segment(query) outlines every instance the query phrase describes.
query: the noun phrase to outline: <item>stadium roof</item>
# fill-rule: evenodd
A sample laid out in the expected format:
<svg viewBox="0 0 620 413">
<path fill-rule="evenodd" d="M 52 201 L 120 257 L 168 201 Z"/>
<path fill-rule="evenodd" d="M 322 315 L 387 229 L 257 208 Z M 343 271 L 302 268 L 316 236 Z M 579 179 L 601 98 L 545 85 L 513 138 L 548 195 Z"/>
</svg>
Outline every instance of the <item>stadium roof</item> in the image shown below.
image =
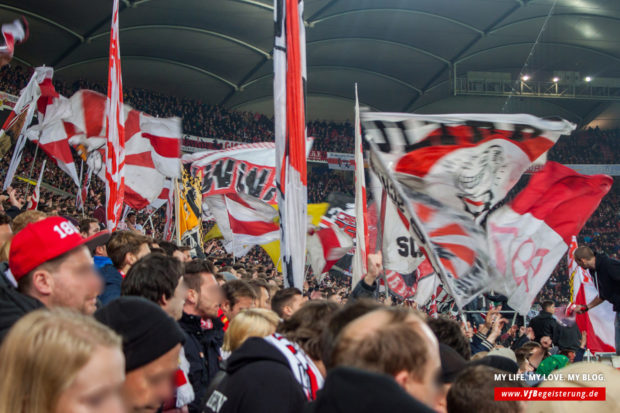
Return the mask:
<svg viewBox="0 0 620 413">
<path fill-rule="evenodd" d="M 596 78 L 620 78 L 620 2 L 612 0 L 557 0 L 554 7 L 554 0 L 306 0 L 304 18 L 306 22 L 308 70 L 308 119 L 352 119 L 353 84 L 358 81 L 361 104 L 382 111 L 452 112 L 501 111 L 507 98 L 503 96 L 455 96 L 452 87 L 454 76 L 462 77 L 473 71 L 510 73 L 513 80 L 526 72 L 534 79 L 548 80 L 554 71 L 576 72 Z M 121 0 L 120 33 L 124 85 L 191 97 L 235 109 L 272 113 L 272 86 L 273 2 L 268 0 Z M 31 39 L 16 50 L 16 60 L 24 64 L 54 66 L 57 78 L 70 81 L 82 78 L 106 82 L 111 0 L 74 1 L 70 0 L 4 0 L 0 6 L 0 20 L 7 21 L 24 14 L 31 23 Z M 514 97 L 509 102 L 508 112 L 532 112 L 541 116 L 559 115 L 582 125 L 617 107 L 613 100 Z M 542 34 L 541 30 L 552 7 L 553 11 Z"/>
</svg>

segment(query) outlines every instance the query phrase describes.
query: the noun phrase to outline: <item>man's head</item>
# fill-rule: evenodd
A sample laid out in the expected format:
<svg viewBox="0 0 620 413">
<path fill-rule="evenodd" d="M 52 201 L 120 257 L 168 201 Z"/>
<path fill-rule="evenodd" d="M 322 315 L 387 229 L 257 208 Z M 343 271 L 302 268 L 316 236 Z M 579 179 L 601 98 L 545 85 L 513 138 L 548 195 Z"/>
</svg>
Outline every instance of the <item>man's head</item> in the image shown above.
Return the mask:
<svg viewBox="0 0 620 413">
<path fill-rule="evenodd" d="M 595 255 L 592 249 L 586 246 L 579 246 L 574 253 L 575 262 L 582 268 L 592 270 L 596 269 L 596 260 Z"/>
<path fill-rule="evenodd" d="M 271 300 L 271 307 L 281 318 L 285 320 L 291 317 L 307 300 L 299 289 L 292 287 L 280 290 L 274 294 Z"/>
<path fill-rule="evenodd" d="M 113 233 L 107 245 L 107 253 L 116 268 L 126 274 L 134 263 L 143 257 L 150 253 L 149 243 L 150 239 L 133 231 L 118 231 Z"/>
<path fill-rule="evenodd" d="M 21 292 L 36 298 L 49 307 L 67 307 L 86 314 L 92 314 L 95 310 L 96 298 L 103 287 L 100 278 L 95 272 L 92 258 L 85 244 L 87 240 L 83 239 L 76 228 L 68 221 L 60 217 L 51 217 L 41 221 L 29 224 L 12 238 L 9 259 L 9 266 L 18 284 L 18 288 Z"/>
<path fill-rule="evenodd" d="M 222 286 L 222 288 L 224 295 L 221 307 L 224 314 L 230 321 L 241 311 L 250 308 L 254 308 L 257 298 L 255 291 L 246 281 L 240 280 L 234 280 L 226 283 Z"/>
<path fill-rule="evenodd" d="M 498 379 L 499 375 L 506 376 L 505 371 L 485 366 L 473 366 L 464 370 L 456 379 L 454 383 L 451 387 L 447 397 L 447 405 L 449 413 L 468 413 L 472 412 L 481 413 L 520 413 L 525 411 L 525 404 L 521 401 L 495 401 L 494 391 L 496 387 L 523 387 L 521 382 L 504 379 Z"/>
<path fill-rule="evenodd" d="M 185 264 L 185 271 L 184 280 L 188 287 L 188 291 L 185 304 L 183 309 L 187 314 L 194 315 L 204 318 L 216 318 L 222 299 L 222 292 L 214 275 L 214 269 L 212 264 L 205 260 L 196 259 Z"/>
<path fill-rule="evenodd" d="M 126 362 L 126 378 L 122 391 L 125 404 L 128 412 L 156 412 L 161 406 L 164 401 L 171 399 L 174 393 L 174 379 L 178 366 L 179 353 L 184 342 L 184 335 L 177 323 L 158 306 L 142 298 L 136 297 L 120 297 L 95 313 L 95 319 L 111 328 L 123 338 L 123 351 Z"/>
<path fill-rule="evenodd" d="M 548 313 L 554 314 L 555 310 L 555 305 L 554 301 L 550 300 L 546 300 L 541 303 L 542 310 Z"/>
<path fill-rule="evenodd" d="M 469 342 L 463 334 L 459 324 L 457 321 L 444 317 L 439 317 L 437 318 L 428 320 L 428 324 L 440 343 L 444 343 L 458 352 L 465 360 L 469 360 L 471 357 L 471 350 Z"/>
<path fill-rule="evenodd" d="M 127 215 L 127 220 L 130 224 L 135 225 L 136 223 L 137 218 L 135 213 L 133 212 L 129 212 Z"/>
<path fill-rule="evenodd" d="M 539 366 L 546 354 L 546 352 L 540 344 L 534 341 L 529 341 L 522 346 L 519 350 L 520 350 L 525 352 L 525 359 L 526 363 L 524 367 L 526 367 L 526 371 L 535 371 Z"/>
<path fill-rule="evenodd" d="M 441 365 L 437 340 L 430 329 L 418 315 L 401 308 L 384 308 L 373 311 L 354 320 L 342 330 L 332 354 L 333 365 L 355 367 L 392 376 L 401 387 L 413 397 L 431 407 L 436 403 Z"/>
<path fill-rule="evenodd" d="M 187 246 L 179 246 L 173 253 L 172 255 L 180 261 L 183 262 L 188 262 L 192 260 L 191 255 L 191 248 Z"/>
<path fill-rule="evenodd" d="M 133 265 L 122 282 L 121 287 L 121 295 L 126 296 L 137 296 L 145 298 L 157 304 L 169 315 L 176 320 L 181 318 L 187 292 L 187 288 L 183 281 L 183 266 L 177 259 L 161 254 L 149 254 L 138 261 Z"/>
<path fill-rule="evenodd" d="M 265 280 L 257 278 L 248 281 L 249 284 L 254 288 L 258 298 L 257 300 L 256 307 L 271 310 L 271 306 L 270 291 L 269 286 Z"/>
<path fill-rule="evenodd" d="M 100 231 L 99 221 L 93 218 L 86 218 L 79 221 L 79 227 L 80 233 L 85 239 L 95 234 Z"/>
</svg>

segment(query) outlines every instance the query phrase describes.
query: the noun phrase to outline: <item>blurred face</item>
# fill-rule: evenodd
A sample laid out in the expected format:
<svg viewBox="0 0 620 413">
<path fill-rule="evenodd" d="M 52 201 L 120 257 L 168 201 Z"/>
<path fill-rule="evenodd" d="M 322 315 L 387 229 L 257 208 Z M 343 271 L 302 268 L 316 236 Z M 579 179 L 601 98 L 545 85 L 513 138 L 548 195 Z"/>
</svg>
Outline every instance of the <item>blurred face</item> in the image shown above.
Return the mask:
<svg viewBox="0 0 620 413">
<path fill-rule="evenodd" d="M 259 289 L 260 295 L 257 303 L 257 307 L 260 308 L 271 310 L 271 302 L 270 298 L 269 293 L 264 287 L 260 287 Z"/>
<path fill-rule="evenodd" d="M 437 339 L 426 323 L 417 320 L 412 318 L 413 325 L 414 330 L 422 335 L 427 345 L 427 349 L 429 356 L 424 370 L 424 374 L 421 381 L 414 379 L 413 384 L 406 390 L 414 397 L 427 405 L 432 407 L 436 401 L 439 392 L 438 379 L 441 369 L 441 364 Z"/>
<path fill-rule="evenodd" d="M 89 227 L 86 237 L 89 237 L 96 234 L 100 231 L 99 225 L 95 222 L 91 222 L 89 225 Z"/>
<path fill-rule="evenodd" d="M 202 282 L 195 311 L 203 318 L 213 318 L 217 316 L 222 300 L 222 293 L 220 287 L 212 273 L 201 273 Z"/>
<path fill-rule="evenodd" d="M 57 269 L 51 275 L 50 284 L 46 287 L 49 294 L 47 301 L 48 306 L 55 306 L 71 308 L 85 314 L 90 315 L 94 313 L 96 309 L 96 298 L 100 293 L 102 289 L 102 282 L 100 277 L 96 274 L 92 258 L 86 247 L 82 246 L 69 253 Z"/>
<path fill-rule="evenodd" d="M 296 311 L 300 309 L 303 304 L 309 300 L 305 297 L 299 294 L 297 294 L 290 299 L 288 304 L 283 307 L 283 317 L 285 320 L 291 317 Z"/>
<path fill-rule="evenodd" d="M 174 348 L 150 363 L 130 372 L 127 373 L 125 382 L 123 386 L 123 396 L 127 412 L 137 412 L 141 413 L 152 412 L 156 412 L 164 401 L 171 399 L 174 394 L 174 379 L 178 365 L 178 359 L 181 347 L 181 344 L 177 344 Z"/>
<path fill-rule="evenodd" d="M 232 308 L 229 306 L 231 305 L 225 306 L 223 309 L 227 318 L 231 320 L 239 313 L 244 310 L 255 307 L 255 300 L 251 297 L 240 297 Z M 227 312 L 224 308 L 231 308 Z"/>
<path fill-rule="evenodd" d="M 178 284 L 175 290 L 174 295 L 167 300 L 165 300 L 161 306 L 164 311 L 176 320 L 180 320 L 182 315 L 184 305 L 188 290 L 187 286 L 183 281 L 183 277 L 180 277 Z"/>
<path fill-rule="evenodd" d="M 55 413 L 92 413 L 125 412 L 121 395 L 121 391 L 125 375 L 125 363 L 123 354 L 120 348 L 114 348 L 99 346 L 85 366 L 81 368 L 71 383 L 61 394 L 55 409 Z"/>
</svg>

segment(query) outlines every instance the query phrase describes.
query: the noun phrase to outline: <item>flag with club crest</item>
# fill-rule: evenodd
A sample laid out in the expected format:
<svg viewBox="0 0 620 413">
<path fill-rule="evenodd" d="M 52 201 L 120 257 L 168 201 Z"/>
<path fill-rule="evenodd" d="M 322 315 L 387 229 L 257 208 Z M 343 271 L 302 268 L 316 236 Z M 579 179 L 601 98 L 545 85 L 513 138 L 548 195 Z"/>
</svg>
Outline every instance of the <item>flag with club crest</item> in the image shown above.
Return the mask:
<svg viewBox="0 0 620 413">
<path fill-rule="evenodd" d="M 531 164 L 543 155 L 561 136 L 573 130 L 575 126 L 563 120 L 544 120 L 528 115 L 475 114 L 423 115 L 362 112 L 365 136 L 371 147 L 370 165 L 395 205 L 405 218 L 403 223 L 413 236 L 414 240 L 425 252 L 432 266 L 442 281 L 445 291 L 452 296 L 461 308 L 479 294 L 489 289 L 492 284 L 501 277 L 492 264 L 485 231 L 480 225 L 492 207 L 502 200 Z"/>
<path fill-rule="evenodd" d="M 544 168 L 532 176 L 526 188 L 519 193 L 514 200 L 491 213 L 487 221 L 488 242 L 493 260 L 493 266 L 503 276 L 494 283 L 494 290 L 507 296 L 509 305 L 523 315 L 527 314 L 535 298 L 568 248 L 573 234 L 579 233 L 585 223 L 598 206 L 601 200 L 610 189 L 613 182 L 611 177 L 604 175 L 582 175 L 567 167 L 555 162 L 547 162 Z"/>
</svg>

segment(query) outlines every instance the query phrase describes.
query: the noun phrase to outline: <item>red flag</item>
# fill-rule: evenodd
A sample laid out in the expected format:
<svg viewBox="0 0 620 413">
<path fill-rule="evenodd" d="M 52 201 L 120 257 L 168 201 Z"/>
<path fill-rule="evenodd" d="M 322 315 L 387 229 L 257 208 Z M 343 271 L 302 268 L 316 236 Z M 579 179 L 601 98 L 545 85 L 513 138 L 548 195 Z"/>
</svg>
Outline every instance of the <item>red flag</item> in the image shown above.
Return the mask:
<svg viewBox="0 0 620 413">
<path fill-rule="evenodd" d="M 595 211 L 604 195 L 610 190 L 613 179 L 605 175 L 582 175 L 569 168 L 554 162 L 548 162 L 543 169 L 532 177 L 527 187 L 510 203 L 492 213 L 487 221 L 488 241 L 497 269 L 503 276 L 496 290 L 509 297 L 508 304 L 522 314 L 527 314 L 534 299 L 549 277 L 559 261 L 568 249 L 572 235 L 579 232 L 591 214 Z"/>
<path fill-rule="evenodd" d="M 125 142 L 122 85 L 119 40 L 119 0 L 114 0 L 111 29 L 110 43 L 107 106 L 106 128 L 107 132 L 106 153 L 106 178 L 107 212 L 106 217 L 108 230 L 114 230 L 121 218 L 125 187 L 124 167 L 125 163 Z"/>
</svg>

